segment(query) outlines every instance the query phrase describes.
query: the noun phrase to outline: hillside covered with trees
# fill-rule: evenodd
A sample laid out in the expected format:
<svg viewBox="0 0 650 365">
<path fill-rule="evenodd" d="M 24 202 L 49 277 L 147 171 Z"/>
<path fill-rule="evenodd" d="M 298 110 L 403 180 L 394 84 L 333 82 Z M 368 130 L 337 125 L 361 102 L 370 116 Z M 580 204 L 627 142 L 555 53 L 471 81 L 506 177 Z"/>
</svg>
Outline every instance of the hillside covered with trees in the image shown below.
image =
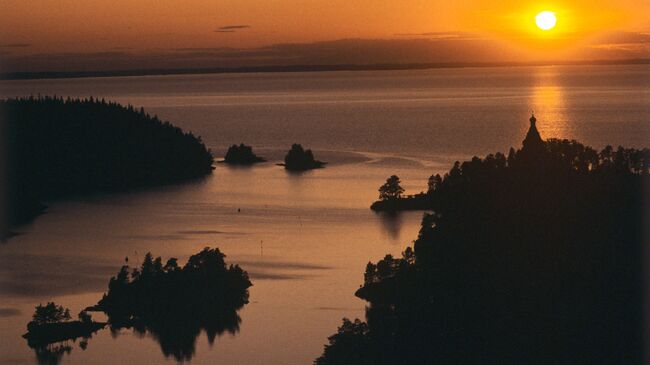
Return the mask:
<svg viewBox="0 0 650 365">
<path fill-rule="evenodd" d="M 2 196 L 6 199 L 3 226 L 0 232 L 6 233 L 8 227 L 28 221 L 44 209 L 43 201 L 75 194 L 116 191 L 178 182 L 209 174 L 212 170 L 212 156 L 199 138 L 140 110 L 97 99 L 65 99 L 54 97 L 30 97 L 16 99 L 0 100 L 0 129 L 4 138 L 2 156 L 7 156 L 0 166 L 6 174 L 8 183 Z"/>
<path fill-rule="evenodd" d="M 643 364 L 643 257 L 644 206 L 643 185 L 648 183 L 649 151 L 608 147 L 598 152 L 575 141 L 557 140 L 542 141 L 538 135 L 527 139 L 522 149 L 455 164 L 448 174 L 432 177 L 427 198 L 429 213 L 425 213 L 417 240 L 399 258 L 388 255 L 376 263 L 368 263 L 363 284 L 355 295 L 369 302 L 365 321 L 345 319 L 337 333 L 332 336 L 317 364 L 433 364 L 488 363 L 509 364 L 542 363 L 568 364 L 578 363 Z M 393 177 L 387 199 L 400 199 Z"/>
</svg>

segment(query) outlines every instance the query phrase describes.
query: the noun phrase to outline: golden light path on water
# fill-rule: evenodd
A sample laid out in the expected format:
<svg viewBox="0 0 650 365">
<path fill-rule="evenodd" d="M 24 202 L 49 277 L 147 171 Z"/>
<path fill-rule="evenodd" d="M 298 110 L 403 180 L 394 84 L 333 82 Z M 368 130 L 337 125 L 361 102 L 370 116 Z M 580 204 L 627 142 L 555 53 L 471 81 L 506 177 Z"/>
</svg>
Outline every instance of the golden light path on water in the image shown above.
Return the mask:
<svg viewBox="0 0 650 365">
<path fill-rule="evenodd" d="M 551 66 L 537 68 L 534 75 L 535 83 L 531 90 L 530 103 L 531 111 L 542 118 L 542 123 L 537 124 L 542 136 L 549 136 L 562 139 L 566 138 L 580 140 L 580 132 L 571 122 L 568 114 L 567 97 L 564 88 L 558 78 L 560 77 L 556 67 Z"/>
</svg>

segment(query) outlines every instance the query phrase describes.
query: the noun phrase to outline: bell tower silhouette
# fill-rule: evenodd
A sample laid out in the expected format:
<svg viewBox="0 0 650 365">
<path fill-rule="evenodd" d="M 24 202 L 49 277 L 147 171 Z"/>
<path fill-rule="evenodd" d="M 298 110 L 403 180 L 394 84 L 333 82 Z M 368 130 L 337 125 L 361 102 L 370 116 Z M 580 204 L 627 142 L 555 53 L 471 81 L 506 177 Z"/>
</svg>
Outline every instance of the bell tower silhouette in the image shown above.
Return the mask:
<svg viewBox="0 0 650 365">
<path fill-rule="evenodd" d="M 545 145 L 537 129 L 536 124 L 537 119 L 535 117 L 533 112 L 530 119 L 530 126 L 525 138 L 522 143 L 523 145 L 523 150 L 527 150 L 531 152 L 536 152 L 545 149 Z"/>
</svg>

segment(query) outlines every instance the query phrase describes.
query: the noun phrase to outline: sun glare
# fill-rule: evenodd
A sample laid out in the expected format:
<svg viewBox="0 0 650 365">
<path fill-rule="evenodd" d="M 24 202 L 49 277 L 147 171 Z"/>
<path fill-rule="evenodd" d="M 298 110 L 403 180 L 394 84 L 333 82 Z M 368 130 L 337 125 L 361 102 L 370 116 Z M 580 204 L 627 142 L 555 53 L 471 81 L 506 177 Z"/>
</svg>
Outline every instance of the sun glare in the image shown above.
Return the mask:
<svg viewBox="0 0 650 365">
<path fill-rule="evenodd" d="M 554 12 L 548 11 L 542 11 L 536 15 L 535 19 L 537 27 L 545 31 L 554 28 L 557 22 L 557 19 Z"/>
</svg>

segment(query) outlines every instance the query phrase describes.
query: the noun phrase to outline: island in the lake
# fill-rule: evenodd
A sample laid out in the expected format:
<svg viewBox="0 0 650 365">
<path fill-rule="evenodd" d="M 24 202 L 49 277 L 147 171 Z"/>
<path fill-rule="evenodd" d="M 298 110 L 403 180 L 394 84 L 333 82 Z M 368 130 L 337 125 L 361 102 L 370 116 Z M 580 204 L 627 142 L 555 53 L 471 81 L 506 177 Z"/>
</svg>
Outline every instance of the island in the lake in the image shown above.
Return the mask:
<svg viewBox="0 0 650 365">
<path fill-rule="evenodd" d="M 286 170 L 293 171 L 303 171 L 320 168 L 323 168 L 327 163 L 315 159 L 313 153 L 310 148 L 306 150 L 299 144 L 293 144 L 291 148 L 288 152 L 284 159 L 284 164 L 282 164 Z"/>
<path fill-rule="evenodd" d="M 154 258 L 150 253 L 146 254 L 140 268 L 131 269 L 127 266 L 123 266 L 117 275 L 110 280 L 107 292 L 96 305 L 86 309 L 90 311 L 102 311 L 108 315 L 111 329 L 131 328 L 140 333 L 149 332 L 157 338 L 165 356 L 173 356 L 177 361 L 190 360 L 194 354 L 196 338 L 202 331 L 206 332 L 210 344 L 213 344 L 217 336 L 227 332 L 233 334 L 238 332 L 241 319 L 236 312 L 248 303 L 250 282 L 248 274 L 237 265 L 227 265 L 224 260 L 226 256 L 218 249 L 205 248 L 200 252 L 190 257 L 184 266 L 180 267 L 175 258 L 170 258 L 164 265 L 160 257 Z"/>
<path fill-rule="evenodd" d="M 264 158 L 258 156 L 253 152 L 252 147 L 242 143 L 239 145 L 234 145 L 230 146 L 224 158 L 223 162 L 232 165 L 251 165 L 256 163 L 267 162 Z"/>
<path fill-rule="evenodd" d="M 2 205 L 6 210 L 0 220 L 0 240 L 9 237 L 13 227 L 29 222 L 46 209 L 43 202 L 80 194 L 117 191 L 174 183 L 202 177 L 212 172 L 212 155 L 199 138 L 172 125 L 133 107 L 91 98 L 87 99 L 67 99 L 43 96 L 0 100 L 0 129 L 2 133 L 2 156 L 9 156 L 2 161 L 6 166 L 8 184 L 0 194 Z"/>
<path fill-rule="evenodd" d="M 70 310 L 51 301 L 45 305 L 38 305 L 35 309 L 33 316 L 33 320 L 29 322 L 27 326 L 28 332 L 22 336 L 27 340 L 29 347 L 33 349 L 39 364 L 58 364 L 64 354 L 69 354 L 72 350 L 72 344 L 69 342 L 75 342 L 81 338 L 79 342 L 79 349 L 84 350 L 88 347 L 88 342 L 94 333 L 106 327 L 107 323 L 92 321 L 91 315 L 84 311 L 80 312 L 78 316 L 79 320 L 71 321 Z"/>
<path fill-rule="evenodd" d="M 599 152 L 573 140 L 542 140 L 532 116 L 530 129 L 521 149 L 455 164 L 446 175 L 432 177 L 428 192 L 419 198 L 403 198 L 399 178 L 392 176 L 380 189 L 381 203 L 375 209 L 413 209 L 418 203 L 431 212 L 424 214 L 419 234 L 412 247 L 407 247 L 400 257 L 386 256 L 377 262 L 367 264 L 362 285 L 355 295 L 367 301 L 365 321 L 345 319 L 314 364 L 479 364 L 580 363 L 643 364 L 643 281 L 644 205 L 643 186 L 650 176 L 650 150 L 607 146 Z"/>
<path fill-rule="evenodd" d="M 38 305 L 35 309 L 32 321 L 28 323 L 27 327 L 28 331 L 23 337 L 27 339 L 30 347 L 34 347 L 45 346 L 54 343 L 79 338 L 88 338 L 94 333 L 106 326 L 106 323 L 96 322 L 92 321 L 91 317 L 87 312 L 83 311 L 79 313 L 79 320 L 75 321 L 71 321 L 70 310 L 52 302 L 50 302 L 45 305 Z"/>
<path fill-rule="evenodd" d="M 138 333 L 150 333 L 159 342 L 164 355 L 179 361 L 188 361 L 194 356 L 196 340 L 202 330 L 206 332 L 209 343 L 213 344 L 217 337 L 225 332 L 233 334 L 238 332 L 241 321 L 237 311 L 248 303 L 249 289 L 252 285 L 246 272 L 237 265 L 226 265 L 224 254 L 218 249 L 206 248 L 191 257 L 183 267 L 178 265 L 177 259 L 171 258 L 164 263 L 160 257 L 155 258 L 150 253 L 146 254 L 140 267 L 132 269 L 124 265 L 116 276 L 110 279 L 107 292 L 96 305 L 87 308 L 79 314 L 79 321 L 71 321 L 69 310 L 52 302 L 37 306 L 33 319 L 27 326 L 28 331 L 24 336 L 28 341 L 28 345 L 35 350 L 38 356 L 45 358 L 56 358 L 71 351 L 68 341 L 83 337 L 86 345 L 88 340 L 94 333 L 108 325 L 113 332 L 123 328 L 131 328 Z M 108 323 L 92 321 L 90 312 L 104 312 L 108 317 Z"/>
</svg>

